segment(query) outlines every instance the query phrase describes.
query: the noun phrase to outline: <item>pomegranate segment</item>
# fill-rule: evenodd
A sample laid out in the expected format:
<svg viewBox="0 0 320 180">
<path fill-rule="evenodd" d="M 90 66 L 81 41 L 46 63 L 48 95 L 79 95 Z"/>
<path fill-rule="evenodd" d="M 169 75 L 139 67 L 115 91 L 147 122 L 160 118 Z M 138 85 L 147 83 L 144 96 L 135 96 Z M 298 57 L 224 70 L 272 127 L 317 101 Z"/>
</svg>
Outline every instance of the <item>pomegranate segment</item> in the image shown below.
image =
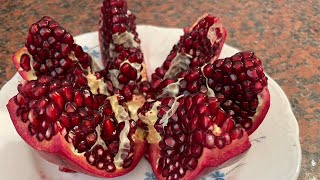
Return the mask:
<svg viewBox="0 0 320 180">
<path fill-rule="evenodd" d="M 209 61 L 211 55 L 213 57 L 212 61 L 218 58 L 219 56 L 226 38 L 226 30 L 222 25 L 219 19 L 208 14 L 206 14 L 201 17 L 187 30 L 186 30 L 184 35 L 180 37 L 179 41 L 173 48 L 165 61 L 162 66 L 157 68 L 152 76 L 152 83 L 154 87 L 160 81 L 166 78 L 174 78 L 182 71 L 187 70 L 191 67 L 198 67 Z"/>
<path fill-rule="evenodd" d="M 270 95 L 267 86 L 267 78 L 264 73 L 260 59 L 256 57 L 254 53 L 250 51 L 245 52 L 240 52 L 229 58 L 214 60 L 199 67 L 194 67 L 187 71 L 181 72 L 176 79 L 172 78 L 165 79 L 158 84 L 156 91 L 158 96 L 165 96 L 172 95 L 176 96 L 184 94 L 195 94 L 199 92 L 204 93 L 212 97 L 216 97 L 220 103 L 220 107 L 225 110 L 226 113 L 234 117 L 236 123 L 242 126 L 247 131 L 249 135 L 255 131 L 261 123 L 266 115 L 270 105 Z"/>
<path fill-rule="evenodd" d="M 102 74 L 105 78 L 110 79 L 113 85 L 114 92 L 118 93 L 118 90 L 123 89 L 120 93 L 124 95 L 127 100 L 131 100 L 134 91 L 139 91 L 141 82 L 147 81 L 145 64 L 143 62 L 143 54 L 140 48 L 140 40 L 136 31 L 135 17 L 127 8 L 126 2 L 122 0 L 112 1 L 108 0 L 104 0 L 101 9 L 100 22 L 99 37 L 101 46 L 102 57 L 105 68 L 104 72 Z M 124 87 L 129 83 L 133 83 L 136 87 L 131 86 Z"/>
<path fill-rule="evenodd" d="M 147 157 L 150 162 L 157 179 L 194 179 L 199 178 L 209 170 L 214 168 L 226 161 L 246 151 L 250 146 L 248 135 L 242 127 L 236 124 L 234 119 L 219 108 L 219 103 L 217 99 L 201 93 L 193 95 L 161 98 L 156 101 L 146 103 L 139 111 L 139 117 L 144 123 L 148 124 L 149 132 L 146 140 L 150 143 L 150 147 L 147 153 Z"/>
<path fill-rule="evenodd" d="M 64 170 L 75 171 L 101 177 L 114 177 L 122 175 L 132 170 L 138 163 L 145 151 L 146 145 L 144 138 L 144 132 L 135 124 L 138 119 L 134 112 L 143 105 L 145 97 L 138 93 L 132 94 L 132 98 L 128 100 L 120 94 L 113 94 L 112 83 L 103 77 L 99 76 L 102 72 L 93 72 L 91 58 L 83 52 L 81 47 L 73 43 L 73 38 L 50 17 L 45 17 L 31 26 L 26 47 L 16 53 L 13 59 L 18 71 L 25 75 L 32 71 L 33 75 L 31 80 L 27 75 L 18 87 L 18 94 L 9 101 L 7 107 L 15 127 L 22 138 L 42 156 L 46 159 L 60 166 Z M 63 53 L 60 49 L 43 47 L 49 37 L 58 36 L 55 46 L 67 46 Z M 40 56 L 47 51 L 55 56 Z M 37 45 L 35 50 L 31 49 L 36 38 Z M 53 68 L 48 70 L 48 64 L 53 64 Z M 42 37 L 42 43 L 37 37 Z M 40 69 L 35 68 L 35 63 Z M 57 69 L 62 69 L 57 74 Z M 31 36 L 33 41 L 29 40 Z"/>
<path fill-rule="evenodd" d="M 27 41 L 24 48 L 17 52 L 13 58 L 14 59 L 14 63 L 18 71 L 24 79 L 29 80 L 34 80 L 38 77 L 43 75 L 50 76 L 57 78 L 65 75 L 73 71 L 74 64 L 77 63 L 83 69 L 91 68 L 92 61 L 89 55 L 83 51 L 79 45 L 75 44 L 72 35 L 69 33 L 54 20 L 50 17 L 46 16 L 37 22 L 31 25 L 27 39 Z"/>
</svg>

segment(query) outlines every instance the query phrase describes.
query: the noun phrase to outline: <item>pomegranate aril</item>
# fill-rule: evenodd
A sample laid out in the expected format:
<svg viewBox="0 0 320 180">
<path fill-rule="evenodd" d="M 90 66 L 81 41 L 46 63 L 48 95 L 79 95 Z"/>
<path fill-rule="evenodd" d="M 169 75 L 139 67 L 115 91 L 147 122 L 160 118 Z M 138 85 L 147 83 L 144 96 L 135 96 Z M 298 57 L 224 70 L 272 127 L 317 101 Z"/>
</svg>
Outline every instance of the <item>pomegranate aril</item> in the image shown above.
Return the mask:
<svg viewBox="0 0 320 180">
<path fill-rule="evenodd" d="M 77 106 L 78 107 L 82 107 L 84 104 L 84 98 L 81 92 L 79 91 L 75 91 L 74 96 L 74 101 Z"/>
<path fill-rule="evenodd" d="M 191 148 L 191 155 L 196 158 L 198 158 L 202 155 L 203 149 L 204 148 L 199 145 L 193 145 Z"/>
<path fill-rule="evenodd" d="M 215 136 L 211 133 L 213 132 L 207 132 L 203 134 L 204 143 L 205 147 L 209 148 L 210 149 L 214 148 L 215 146 Z"/>
<path fill-rule="evenodd" d="M 132 164 L 133 160 L 134 159 L 131 158 L 124 160 L 122 167 L 125 168 L 127 168 Z"/>
<path fill-rule="evenodd" d="M 115 165 L 112 163 L 105 165 L 105 170 L 108 172 L 114 172 L 116 169 Z"/>
<path fill-rule="evenodd" d="M 216 137 L 215 140 L 215 146 L 219 148 L 220 149 L 224 148 L 226 145 L 226 143 L 224 139 L 220 137 Z"/>
<path fill-rule="evenodd" d="M 23 70 L 27 71 L 31 70 L 30 62 L 30 58 L 27 54 L 23 54 L 21 57 L 20 62 L 20 66 L 21 66 Z"/>
<path fill-rule="evenodd" d="M 243 128 L 247 129 L 251 128 L 252 124 L 252 119 L 250 118 L 246 118 L 239 123 L 241 124 Z"/>
<path fill-rule="evenodd" d="M 115 134 L 115 127 L 113 123 L 110 119 L 106 119 L 103 124 L 103 135 L 107 140 L 111 140 Z"/>
<path fill-rule="evenodd" d="M 186 161 L 187 165 L 186 163 L 186 167 L 190 170 L 193 170 L 197 167 L 198 161 L 197 159 L 192 157 L 188 157 Z"/>
<path fill-rule="evenodd" d="M 176 141 L 171 137 L 170 137 L 166 139 L 165 138 L 166 149 L 174 149 L 176 145 Z"/>
<path fill-rule="evenodd" d="M 56 121 L 59 117 L 61 113 L 61 111 L 57 105 L 51 102 L 46 108 L 46 116 L 48 117 L 48 121 L 51 122 L 52 122 Z"/>
<path fill-rule="evenodd" d="M 204 129 L 204 130 L 210 128 L 208 127 L 212 126 L 213 122 L 211 118 L 210 117 L 206 115 L 201 115 L 199 121 L 200 119 L 200 127 Z"/>
</svg>

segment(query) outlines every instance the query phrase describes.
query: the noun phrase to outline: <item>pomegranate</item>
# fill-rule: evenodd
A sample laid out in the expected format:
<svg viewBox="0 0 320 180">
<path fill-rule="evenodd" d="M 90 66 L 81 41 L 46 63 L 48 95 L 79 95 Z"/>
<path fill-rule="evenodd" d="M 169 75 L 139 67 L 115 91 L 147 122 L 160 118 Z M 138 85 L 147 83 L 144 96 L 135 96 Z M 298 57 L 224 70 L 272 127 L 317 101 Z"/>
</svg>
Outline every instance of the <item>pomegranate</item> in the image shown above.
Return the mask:
<svg viewBox="0 0 320 180">
<path fill-rule="evenodd" d="M 18 94 L 9 101 L 7 107 L 14 125 L 20 136 L 44 158 L 60 166 L 63 171 L 75 171 L 101 177 L 116 177 L 127 173 L 135 167 L 145 152 L 146 146 L 143 130 L 137 126 L 137 116 L 133 111 L 142 106 L 145 100 L 143 95 L 136 93 L 132 95 L 131 101 L 127 101 L 121 94 L 114 94 L 108 80 L 100 76 L 101 72 L 94 72 L 91 58 L 79 45 L 75 44 L 72 36 L 54 20 L 49 17 L 44 17 L 30 27 L 29 33 L 25 47 L 14 55 L 13 60 L 19 72 L 24 79 L 18 87 Z"/>
<path fill-rule="evenodd" d="M 60 170 L 66 172 L 79 172 L 99 177 L 117 177 L 132 171 L 144 154 L 149 161 L 157 179 L 182 179 L 187 180 L 196 179 L 243 153 L 250 148 L 249 135 L 255 131 L 263 120 L 270 106 L 270 97 L 267 86 L 267 78 L 263 71 L 260 59 L 252 52 L 240 52 L 229 58 L 218 59 L 227 34 L 219 19 L 208 14 L 203 15 L 189 28 L 184 28 L 184 34 L 173 48 L 161 67 L 156 69 L 148 82 L 143 54 L 140 48 L 140 40 L 136 31 L 135 16 L 128 10 L 125 0 L 104 0 L 101 8 L 99 38 L 104 68 L 98 70 L 91 58 L 74 40 L 71 34 L 50 17 L 44 17 L 30 27 L 25 47 L 14 54 L 13 61 L 17 70 L 24 79 L 18 87 L 18 94 L 11 99 L 7 106 L 12 121 L 19 135 L 38 153 L 47 160 L 60 166 Z"/>
</svg>

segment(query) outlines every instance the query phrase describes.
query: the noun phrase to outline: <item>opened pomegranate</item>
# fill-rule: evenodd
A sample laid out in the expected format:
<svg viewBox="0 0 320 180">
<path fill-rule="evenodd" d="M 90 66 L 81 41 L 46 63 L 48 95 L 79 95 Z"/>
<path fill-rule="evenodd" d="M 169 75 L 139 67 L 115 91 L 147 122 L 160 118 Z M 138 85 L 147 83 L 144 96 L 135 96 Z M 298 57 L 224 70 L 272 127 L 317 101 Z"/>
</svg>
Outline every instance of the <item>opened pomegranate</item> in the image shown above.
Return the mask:
<svg viewBox="0 0 320 180">
<path fill-rule="evenodd" d="M 111 82 L 99 76 L 99 72 L 94 73 L 90 56 L 83 51 L 81 47 L 74 43 L 73 37 L 55 21 L 49 17 L 44 17 L 30 27 L 26 47 L 17 52 L 13 58 L 17 69 L 24 79 L 18 87 L 18 94 L 10 100 L 7 106 L 14 125 L 21 137 L 44 158 L 66 169 L 102 177 L 113 177 L 125 174 L 135 167 L 145 152 L 146 144 L 143 137 L 144 133 L 136 124 L 137 117 L 133 111 L 143 105 L 145 97 L 137 93 L 133 95 L 132 101 L 128 101 L 119 94 L 114 94 L 109 86 Z"/>
<path fill-rule="evenodd" d="M 140 41 L 136 31 L 135 16 L 128 10 L 125 0 L 104 0 L 101 8 L 99 37 L 104 66 L 101 70 L 95 67 L 91 57 L 76 44 L 71 34 L 50 17 L 45 17 L 31 25 L 25 46 L 13 56 L 13 61 L 23 80 L 18 87 L 18 94 L 11 99 L 7 106 L 13 123 L 20 136 L 44 158 L 60 166 L 60 170 L 68 172 L 79 172 L 100 177 L 114 177 L 126 174 L 134 168 L 145 153 L 151 165 L 157 179 L 179 179 L 190 180 L 197 179 L 229 160 L 238 156 L 251 147 L 248 136 L 255 131 L 264 119 L 270 104 L 270 97 L 267 86 L 267 78 L 263 71 L 260 59 L 255 56 L 253 52 L 242 52 L 226 59 L 218 59 L 226 38 L 226 31 L 219 19 L 208 14 L 203 15 L 189 28 L 184 28 L 184 34 L 173 48 L 161 67 L 157 68 L 148 83 L 143 54 L 140 48 Z"/>
</svg>

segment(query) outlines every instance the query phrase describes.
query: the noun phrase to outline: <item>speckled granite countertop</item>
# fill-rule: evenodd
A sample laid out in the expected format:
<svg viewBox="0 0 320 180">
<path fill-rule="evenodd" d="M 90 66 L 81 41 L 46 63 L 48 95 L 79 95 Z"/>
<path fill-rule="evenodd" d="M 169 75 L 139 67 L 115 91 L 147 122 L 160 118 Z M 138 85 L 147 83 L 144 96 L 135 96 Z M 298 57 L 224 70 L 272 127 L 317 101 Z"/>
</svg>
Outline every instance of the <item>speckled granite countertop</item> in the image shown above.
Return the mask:
<svg viewBox="0 0 320 180">
<path fill-rule="evenodd" d="M 189 26 L 191 22 L 204 12 L 209 12 L 216 16 L 221 18 L 228 31 L 228 38 L 226 43 L 243 50 L 250 49 L 255 51 L 264 61 L 265 70 L 283 89 L 289 98 L 300 127 L 300 137 L 303 156 L 300 180 L 313 180 L 320 179 L 320 79 L 320 7 L 320 3 L 316 0 L 296 1 L 286 0 L 273 2 L 261 0 L 247 2 L 243 1 L 226 1 L 222 3 L 216 0 L 201 0 L 193 1 L 181 0 L 177 1 L 173 0 L 128 0 L 130 9 L 137 14 L 137 24 L 149 24 L 161 26 L 182 27 Z M 97 30 L 99 13 L 100 0 L 71 0 L 67 1 L 61 0 L 32 0 L 16 1 L 1 1 L 0 10 L 0 20 L 1 24 L 0 33 L 0 87 L 16 73 L 10 59 L 14 52 L 23 46 L 28 28 L 33 22 L 45 15 L 52 16 L 74 35 Z"/>
</svg>

